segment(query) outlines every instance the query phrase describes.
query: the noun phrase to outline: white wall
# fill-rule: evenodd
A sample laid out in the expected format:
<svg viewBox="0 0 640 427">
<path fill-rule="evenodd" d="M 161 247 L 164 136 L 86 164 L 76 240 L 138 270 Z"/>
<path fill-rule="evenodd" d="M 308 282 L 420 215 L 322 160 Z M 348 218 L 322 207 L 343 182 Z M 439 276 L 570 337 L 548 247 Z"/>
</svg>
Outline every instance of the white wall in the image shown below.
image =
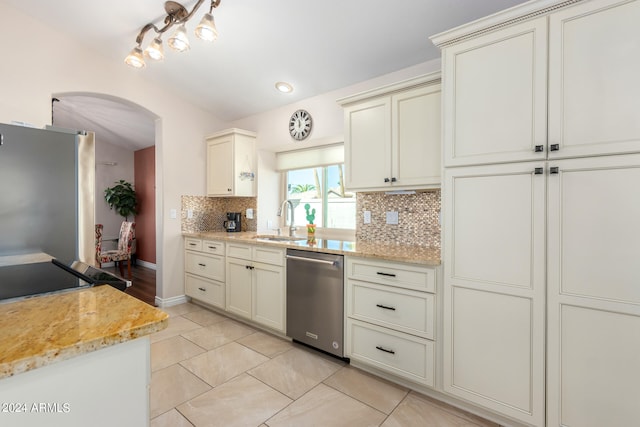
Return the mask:
<svg viewBox="0 0 640 427">
<path fill-rule="evenodd" d="M 122 61 L 109 61 L 95 54 L 92 49 L 0 2 L 0 15 L 3 19 L 0 34 L 2 41 L 2 66 L 0 70 L 0 122 L 23 121 L 42 127 L 51 121 L 51 97 L 53 93 L 78 92 L 89 92 L 112 95 L 129 100 L 155 113 L 159 119 L 156 124 L 156 162 L 158 265 L 158 297 L 167 298 L 183 294 L 183 263 L 180 218 L 169 220 L 169 210 L 174 208 L 180 213 L 180 195 L 185 194 L 205 194 L 205 151 L 203 136 L 226 126 L 210 114 L 184 101 L 177 95 L 171 94 L 168 88 L 158 86 L 145 79 L 145 74 L 124 65 Z"/>
<path fill-rule="evenodd" d="M 95 222 L 104 225 L 103 238 L 107 239 L 118 237 L 121 224 L 124 218 L 118 214 L 115 210 L 110 209 L 104 198 L 104 190 L 108 187 L 113 187 L 117 181 L 122 179 L 135 185 L 134 178 L 134 151 L 123 148 L 100 140 L 96 134 L 95 155 L 96 168 L 95 179 Z M 129 221 L 134 220 L 130 216 Z"/>
<path fill-rule="evenodd" d="M 233 122 L 231 126 L 257 132 L 257 145 L 259 152 L 258 191 L 258 232 L 268 232 L 267 221 L 271 220 L 276 228 L 280 218 L 275 215 L 283 198 L 280 182 L 280 174 L 274 171 L 273 152 L 298 149 L 313 144 L 323 144 L 343 141 L 344 129 L 343 108 L 336 103 L 337 99 L 439 70 L 442 66 L 439 58 L 337 90 L 320 95 L 270 111 Z M 288 124 L 291 114 L 298 109 L 305 109 L 311 114 L 313 121 L 312 133 L 304 142 L 296 141 L 291 138 L 288 131 Z"/>
</svg>

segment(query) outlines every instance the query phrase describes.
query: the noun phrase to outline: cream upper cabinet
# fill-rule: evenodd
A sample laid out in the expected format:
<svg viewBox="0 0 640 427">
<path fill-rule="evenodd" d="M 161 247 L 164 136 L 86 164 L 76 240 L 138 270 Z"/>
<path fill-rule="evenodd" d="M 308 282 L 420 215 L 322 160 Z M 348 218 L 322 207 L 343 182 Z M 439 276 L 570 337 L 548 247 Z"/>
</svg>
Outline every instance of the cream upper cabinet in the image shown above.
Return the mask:
<svg viewBox="0 0 640 427">
<path fill-rule="evenodd" d="M 356 191 L 429 188 L 440 186 L 440 167 L 441 147 L 440 135 L 441 107 L 439 74 L 424 76 L 338 100 L 344 108 L 345 124 L 345 159 L 346 187 Z"/>
<path fill-rule="evenodd" d="M 557 145 L 557 150 L 549 153 L 549 158 L 561 158 L 619 153 L 640 152 L 640 70 L 640 1 L 598 0 L 576 5 L 549 16 L 549 145 Z"/>
<path fill-rule="evenodd" d="M 444 391 L 530 425 L 544 426 L 545 348 L 545 232 L 546 204 L 544 162 L 525 162 L 508 164 L 445 169 L 443 207 L 444 285 L 444 361 Z"/>
<path fill-rule="evenodd" d="M 207 196 L 242 196 L 247 197 L 256 195 L 256 189 L 255 178 L 256 174 L 255 133 L 236 129 L 231 129 L 206 137 L 207 151 Z"/>
<path fill-rule="evenodd" d="M 444 94 L 443 109 L 446 118 L 443 123 L 444 167 L 479 164 L 544 159 L 546 154 L 547 86 L 547 18 L 543 17 L 458 43 L 443 50 L 443 90 Z"/>
</svg>

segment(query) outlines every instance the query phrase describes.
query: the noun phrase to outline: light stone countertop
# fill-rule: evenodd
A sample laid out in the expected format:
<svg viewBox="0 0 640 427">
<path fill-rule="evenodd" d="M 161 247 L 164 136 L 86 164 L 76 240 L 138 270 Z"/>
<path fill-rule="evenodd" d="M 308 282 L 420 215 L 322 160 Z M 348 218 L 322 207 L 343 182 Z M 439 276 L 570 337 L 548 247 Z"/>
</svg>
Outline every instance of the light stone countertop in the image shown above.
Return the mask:
<svg viewBox="0 0 640 427">
<path fill-rule="evenodd" d="M 144 336 L 166 328 L 168 324 L 168 314 L 108 285 L 102 285 L 89 288 L 39 296 L 17 301 L 0 304 L 0 379 L 11 376 L 83 354 Z"/>
<path fill-rule="evenodd" d="M 201 232 L 197 233 L 183 233 L 183 237 L 252 244 L 299 249 L 318 252 L 332 253 L 384 260 L 419 264 L 427 266 L 441 266 L 440 249 L 413 245 L 402 245 L 359 241 L 355 242 L 338 240 L 316 239 L 315 244 L 309 244 L 304 237 L 298 237 L 296 241 L 288 242 L 269 241 L 257 239 L 268 235 L 259 235 L 254 232 L 240 232 L 236 233 L 222 232 Z"/>
</svg>

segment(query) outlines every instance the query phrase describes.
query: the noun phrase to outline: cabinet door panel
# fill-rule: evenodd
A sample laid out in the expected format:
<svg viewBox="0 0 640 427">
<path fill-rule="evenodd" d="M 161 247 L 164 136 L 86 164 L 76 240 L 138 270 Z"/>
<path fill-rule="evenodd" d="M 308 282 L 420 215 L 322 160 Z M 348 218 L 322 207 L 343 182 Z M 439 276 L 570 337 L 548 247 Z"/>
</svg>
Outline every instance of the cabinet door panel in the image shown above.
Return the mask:
<svg viewBox="0 0 640 427">
<path fill-rule="evenodd" d="M 207 145 L 207 195 L 211 196 L 218 195 L 231 195 L 233 191 L 233 164 L 231 161 L 233 158 L 233 146 L 232 137 L 218 141 L 214 144 L 211 143 Z"/>
<path fill-rule="evenodd" d="M 226 266 L 226 309 L 231 312 L 250 319 L 252 312 L 252 270 L 247 268 L 250 262 L 237 259 L 228 258 Z"/>
<path fill-rule="evenodd" d="M 559 173 L 548 178 L 549 203 L 548 226 L 548 347 L 547 392 L 548 426 L 571 425 L 589 426 L 638 424 L 637 404 L 640 400 L 640 366 L 637 361 L 640 350 L 640 291 L 638 287 L 638 254 L 640 250 L 640 197 L 632 184 L 640 181 L 640 154 L 621 155 L 553 161 L 549 163 L 559 168 Z"/>
<path fill-rule="evenodd" d="M 533 425 L 544 425 L 545 259 L 546 180 L 543 174 L 534 174 L 535 168 L 544 168 L 545 163 L 516 163 L 502 165 L 450 168 L 445 171 L 444 212 L 443 230 L 444 242 L 444 302 L 443 306 L 444 350 L 443 366 L 445 391 L 508 416 Z"/>
<path fill-rule="evenodd" d="M 640 109 L 640 54 L 640 25 L 640 2 L 635 1 L 627 2 L 600 0 L 577 5 L 552 15 L 550 19 L 549 108 L 549 144 L 560 144 L 560 150 L 549 153 L 551 158 L 584 156 L 588 155 L 640 151 L 640 121 L 637 116 Z"/>
<path fill-rule="evenodd" d="M 533 308 L 530 299 L 457 287 L 455 287 L 451 296 L 452 310 L 451 314 L 452 328 L 452 357 L 453 367 L 450 388 L 465 392 L 518 409 L 524 413 L 530 413 L 533 388 L 531 373 L 533 351 L 531 339 L 534 333 L 531 322 Z"/>
<path fill-rule="evenodd" d="M 441 114 L 440 85 L 433 85 L 404 92 L 392 97 L 392 177 L 397 179 L 393 185 L 401 186 L 424 185 L 440 185 L 441 153 Z"/>
<path fill-rule="evenodd" d="M 540 159 L 544 159 L 544 153 L 534 153 L 534 145 L 546 145 L 546 95 L 547 31 L 546 18 L 539 18 L 470 40 L 445 49 L 443 56 L 445 70 L 444 83 L 444 113 L 447 119 L 444 123 L 445 166 L 452 166 Z"/>
<path fill-rule="evenodd" d="M 345 160 L 346 186 L 351 189 L 365 188 L 388 185 L 384 183 L 385 178 L 391 179 L 391 155 L 389 142 L 391 138 L 390 121 L 391 113 L 390 97 L 386 97 L 352 106 L 345 107 Z"/>
<path fill-rule="evenodd" d="M 253 320 L 266 326 L 280 331 L 285 332 L 285 290 L 284 267 L 256 263 L 254 271 L 253 298 L 254 298 L 253 311 Z"/>
</svg>

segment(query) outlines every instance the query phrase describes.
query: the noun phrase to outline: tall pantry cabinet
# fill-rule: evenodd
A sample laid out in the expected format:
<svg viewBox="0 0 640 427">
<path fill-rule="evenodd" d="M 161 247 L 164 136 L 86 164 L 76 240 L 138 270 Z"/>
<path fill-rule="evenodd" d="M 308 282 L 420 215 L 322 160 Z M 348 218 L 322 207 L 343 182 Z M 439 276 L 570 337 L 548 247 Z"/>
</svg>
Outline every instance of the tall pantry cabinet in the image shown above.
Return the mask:
<svg viewBox="0 0 640 427">
<path fill-rule="evenodd" d="M 444 153 L 443 206 L 444 320 L 444 391 L 526 424 L 541 426 L 617 426 L 640 425 L 637 405 L 640 399 L 640 195 L 640 119 L 640 1 L 601 0 L 569 1 L 533 1 L 431 38 L 443 53 L 443 129 Z"/>
</svg>

